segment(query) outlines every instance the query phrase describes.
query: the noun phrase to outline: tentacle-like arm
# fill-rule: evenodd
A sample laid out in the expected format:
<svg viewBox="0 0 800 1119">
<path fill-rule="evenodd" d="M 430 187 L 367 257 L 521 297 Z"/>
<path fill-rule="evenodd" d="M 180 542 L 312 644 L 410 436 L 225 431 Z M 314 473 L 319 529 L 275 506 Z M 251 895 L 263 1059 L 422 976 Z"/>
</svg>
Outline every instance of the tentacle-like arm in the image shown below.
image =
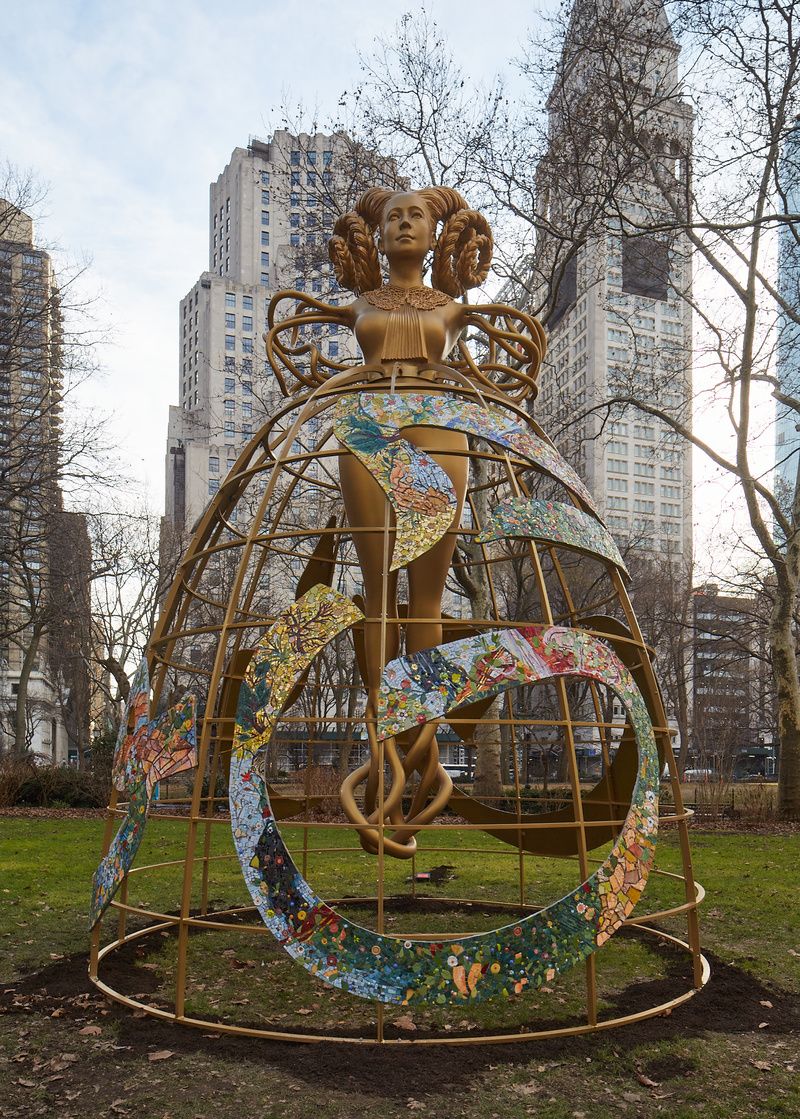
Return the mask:
<svg viewBox="0 0 800 1119">
<path fill-rule="evenodd" d="M 324 324 L 351 326 L 348 308 L 328 304 L 295 290 L 286 290 L 278 293 L 270 302 L 267 318 L 268 331 L 264 336 L 267 358 L 283 393 L 288 396 L 298 387 L 289 383 L 287 375 L 298 383 L 313 388 L 323 383 L 335 373 L 346 370 L 351 365 L 333 361 L 325 356 L 315 342 L 306 338 L 306 329 Z M 287 301 L 294 303 L 294 313 L 278 320 L 277 309 Z"/>
<path fill-rule="evenodd" d="M 455 363 L 456 367 L 479 383 L 488 387 L 502 389 L 510 399 L 519 400 L 537 393 L 537 375 L 547 348 L 546 334 L 540 323 L 523 312 L 503 304 L 467 305 L 464 316 L 467 333 L 457 345 L 462 360 Z M 477 331 L 483 352 L 477 359 L 470 349 L 470 331 Z"/>
</svg>

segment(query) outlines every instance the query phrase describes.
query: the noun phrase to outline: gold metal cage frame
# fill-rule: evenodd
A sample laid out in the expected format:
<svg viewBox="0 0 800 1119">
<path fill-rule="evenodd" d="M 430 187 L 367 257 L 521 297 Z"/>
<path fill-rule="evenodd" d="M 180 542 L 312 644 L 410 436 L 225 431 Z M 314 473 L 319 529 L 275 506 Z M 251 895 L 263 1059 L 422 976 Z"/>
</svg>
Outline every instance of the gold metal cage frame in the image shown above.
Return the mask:
<svg viewBox="0 0 800 1119">
<path fill-rule="evenodd" d="M 350 378 L 341 377 L 288 400 L 243 451 L 202 518 L 180 564 L 148 650 L 155 707 L 178 680 L 200 682 L 208 698 L 203 717 L 198 720 L 198 763 L 190 796 L 166 796 L 152 807 L 150 817 L 168 820 L 187 831 L 184 859 L 131 867 L 111 905 L 117 916 L 114 936 L 101 946 L 103 920 L 91 931 L 90 982 L 114 1001 L 162 1020 L 221 1033 L 285 1041 L 367 1044 L 464 1044 L 514 1042 L 580 1034 L 630 1024 L 668 1012 L 693 996 L 709 980 L 710 968 L 701 952 L 697 910 L 705 893 L 693 876 L 688 827 L 692 813 L 684 808 L 667 723 L 648 648 L 639 629 L 620 569 L 604 561 L 605 577 L 591 604 L 576 605 L 556 545 L 528 540 L 523 544 L 535 585 L 543 623 L 573 625 L 614 603 L 624 622 L 614 634 L 582 624 L 593 635 L 613 642 L 618 654 L 635 673 L 650 713 L 663 764 L 667 765 L 673 805 L 658 818 L 676 829 L 683 872 L 651 871 L 681 885 L 682 903 L 627 918 L 627 928 L 688 955 L 692 981 L 667 1000 L 633 1013 L 607 1017 L 599 1015 L 596 954 L 585 960 L 585 1014 L 580 1022 L 538 1030 L 535 1021 L 524 1028 L 476 1033 L 454 1030 L 429 1036 L 386 1036 L 384 1006 L 376 1002 L 372 1029 L 356 1036 L 310 1028 L 283 1030 L 202 1018 L 186 1012 L 189 933 L 269 933 L 252 905 L 236 905 L 213 911 L 209 908 L 209 866 L 223 856 L 212 854 L 212 829 L 230 824 L 218 811 L 217 782 L 230 755 L 238 693 L 248 659 L 247 637 L 262 633 L 275 620 L 254 606 L 267 563 L 277 554 L 312 565 L 315 559 L 308 546 L 330 535 L 341 541 L 338 556 L 328 561 L 332 576 L 356 565 L 346 546 L 362 527 L 283 524 L 301 482 L 333 501 L 338 491 L 334 462 L 343 452 L 324 424 L 306 449 L 296 441 L 309 420 L 323 416 L 340 395 L 355 391 Z M 614 786 L 609 723 L 596 684 L 587 685 L 595 715 L 591 721 L 573 719 L 565 681 L 554 682 L 561 717 L 547 723 L 561 732 L 566 752 L 570 806 L 560 822 L 524 819 L 517 753 L 512 749 L 515 812 L 507 822 L 427 823 L 417 829 L 425 838 L 433 830 L 446 836 L 448 828 L 517 835 L 519 902 L 487 902 L 486 898 L 447 899 L 455 907 L 481 906 L 502 913 L 529 914 L 542 907 L 526 900 L 529 859 L 523 837 L 534 833 L 566 836 L 582 882 L 590 876 L 593 848 L 620 829 L 626 804 Z M 178 938 L 173 1009 L 169 1010 L 128 994 L 105 977 L 105 965 L 121 948 L 160 933 Z M 468 455 L 485 463 L 492 477 L 482 485 L 514 494 L 528 494 L 535 469 L 511 453 L 472 447 Z M 169 914 L 128 900 L 129 878 L 139 881 L 171 865 L 182 871 L 179 909 Z M 278 796 L 273 803 L 276 819 L 291 817 L 291 826 L 303 829 L 302 863 L 304 876 L 314 848 L 309 839 L 312 829 L 352 830 L 352 823 L 313 819 L 308 792 L 304 797 Z M 576 730 L 590 727 L 600 739 L 605 779 L 594 788 L 594 811 L 587 820 L 575 747 Z M 494 617 L 465 619 L 462 624 L 474 628 L 531 623 L 531 619 L 504 619 L 495 586 L 498 559 L 481 545 L 481 561 L 488 583 Z M 377 932 L 403 939 L 410 934 L 385 930 L 385 908 L 397 899 L 385 890 L 385 858 L 381 842 L 375 860 L 376 894 L 346 900 L 375 906 Z M 231 565 L 232 585 L 225 599 L 215 597 L 207 576 L 211 566 L 220 555 Z M 183 653 L 186 643 L 200 640 L 216 646 L 211 668 L 191 663 Z M 254 483 L 257 489 L 256 509 L 246 530 L 240 530 L 232 513 Z M 527 414 L 504 395 L 481 386 L 473 395 L 517 413 L 543 435 Z M 104 853 L 127 806 L 113 791 L 105 826 Z M 515 717 L 509 701 L 505 717 L 492 720 L 513 730 L 532 721 Z M 480 532 L 473 486 L 467 493 L 472 522 L 465 535 Z M 402 389 L 431 391 L 431 381 L 405 378 Z M 686 924 L 685 936 L 658 926 L 675 918 Z M 413 881 L 407 896 L 422 909 L 429 900 L 417 894 Z M 430 933 L 430 939 L 455 940 L 466 934 Z M 348 734 L 361 718 L 338 718 Z M 396 387 L 389 379 L 369 384 L 369 390 Z M 459 851 L 439 842 L 436 854 Z M 457 393 L 469 397 L 471 389 L 459 383 Z M 621 770 L 616 779 L 624 792 L 626 774 Z M 130 930 L 130 917 L 147 922 Z M 563 609 L 554 609 L 554 592 Z"/>
</svg>

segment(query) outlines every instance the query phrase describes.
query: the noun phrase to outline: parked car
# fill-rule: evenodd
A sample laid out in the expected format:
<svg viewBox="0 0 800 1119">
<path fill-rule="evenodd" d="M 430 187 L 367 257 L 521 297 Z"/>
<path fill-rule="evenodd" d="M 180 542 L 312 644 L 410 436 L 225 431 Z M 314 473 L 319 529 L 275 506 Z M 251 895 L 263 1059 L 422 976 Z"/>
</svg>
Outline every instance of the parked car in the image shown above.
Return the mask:
<svg viewBox="0 0 800 1119">
<path fill-rule="evenodd" d="M 443 768 L 453 781 L 467 781 L 471 780 L 468 767 L 465 765 L 446 763 L 443 766 Z"/>
<path fill-rule="evenodd" d="M 695 768 L 685 770 L 682 778 L 683 782 L 709 782 L 716 779 L 717 775 L 713 769 L 707 768 Z"/>
</svg>

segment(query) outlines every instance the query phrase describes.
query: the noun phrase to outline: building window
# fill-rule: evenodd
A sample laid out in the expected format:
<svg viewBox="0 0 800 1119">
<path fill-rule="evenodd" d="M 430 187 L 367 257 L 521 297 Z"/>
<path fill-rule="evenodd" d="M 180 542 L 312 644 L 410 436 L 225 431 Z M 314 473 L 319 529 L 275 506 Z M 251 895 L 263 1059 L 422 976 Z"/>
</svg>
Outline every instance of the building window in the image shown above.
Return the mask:
<svg viewBox="0 0 800 1119">
<path fill-rule="evenodd" d="M 269 231 L 265 230 L 261 230 L 261 246 L 269 246 L 270 242 L 270 236 Z"/>
<path fill-rule="evenodd" d="M 226 418 L 230 418 L 234 416 L 235 410 L 235 399 L 226 398 L 224 401 L 224 410 Z"/>
<path fill-rule="evenodd" d="M 253 297 L 248 295 L 243 295 L 242 300 L 242 306 L 244 310 L 253 310 Z"/>
<path fill-rule="evenodd" d="M 316 186 L 317 177 L 315 172 L 308 172 L 306 178 L 306 182 L 308 186 Z"/>
<path fill-rule="evenodd" d="M 226 292 L 225 299 L 225 303 L 226 307 L 236 307 L 236 294 L 231 292 Z"/>
<path fill-rule="evenodd" d="M 291 186 L 300 186 L 300 171 L 291 171 Z"/>
<path fill-rule="evenodd" d="M 305 241 L 306 245 L 311 246 L 316 246 L 316 234 L 307 234 Z"/>
<path fill-rule="evenodd" d="M 246 332 L 252 332 L 253 328 L 253 320 L 252 316 L 244 315 L 242 317 L 242 330 Z"/>
<path fill-rule="evenodd" d="M 652 236 L 622 236 L 622 289 L 624 293 L 665 301 L 668 297 L 669 267 L 669 244 Z"/>
<path fill-rule="evenodd" d="M 261 222 L 262 226 L 269 226 L 269 211 L 263 210 L 261 212 Z"/>
<path fill-rule="evenodd" d="M 225 349 L 229 351 L 235 350 L 235 336 L 233 335 L 226 334 L 225 339 Z"/>
<path fill-rule="evenodd" d="M 269 186 L 270 181 L 270 176 L 268 172 L 262 170 L 260 175 L 262 184 Z"/>
<path fill-rule="evenodd" d="M 261 254 L 261 266 L 265 268 L 269 268 L 269 253 L 262 251 Z"/>
<path fill-rule="evenodd" d="M 209 456 L 209 464 L 208 468 L 210 474 L 219 474 L 220 461 L 218 456 Z"/>
<path fill-rule="evenodd" d="M 317 218 L 316 214 L 312 213 L 306 213 L 306 226 L 310 228 L 316 227 L 317 223 Z"/>
<path fill-rule="evenodd" d="M 251 358 L 244 358 L 241 363 L 241 371 L 243 375 L 251 375 L 253 367 L 253 362 Z"/>
<path fill-rule="evenodd" d="M 228 457 L 227 462 L 227 468 L 229 472 L 235 465 L 235 458 Z"/>
<path fill-rule="evenodd" d="M 242 414 L 243 418 L 248 419 L 252 419 L 252 403 L 248 402 L 242 403 Z"/>
<path fill-rule="evenodd" d="M 328 167 L 331 163 L 333 158 L 333 152 L 329 150 L 323 152 L 323 165 Z"/>
<path fill-rule="evenodd" d="M 224 433 L 227 438 L 235 438 L 235 426 L 233 420 L 226 420 L 224 424 Z"/>
<path fill-rule="evenodd" d="M 232 377 L 228 377 L 226 376 L 224 380 L 224 388 L 225 392 L 230 393 L 235 392 L 235 379 Z"/>
<path fill-rule="evenodd" d="M 242 423 L 242 437 L 250 437 L 252 434 L 252 423 Z"/>
<path fill-rule="evenodd" d="M 208 492 L 209 496 L 216 494 L 219 490 L 219 486 L 220 484 L 219 479 L 208 479 Z"/>
<path fill-rule="evenodd" d="M 262 206 L 268 206 L 270 203 L 270 192 L 267 190 L 261 190 L 261 202 Z"/>
<path fill-rule="evenodd" d="M 235 313 L 225 313 L 225 326 L 227 330 L 235 329 L 236 324 L 235 317 Z"/>
<path fill-rule="evenodd" d="M 322 174 L 322 181 L 325 186 L 330 186 L 332 182 L 332 177 L 331 172 L 326 170 Z"/>
<path fill-rule="evenodd" d="M 225 370 L 235 370 L 235 359 L 227 355 L 224 360 L 224 366 Z"/>
<path fill-rule="evenodd" d="M 299 207 L 299 192 L 291 192 L 290 197 L 290 205 L 293 207 Z"/>
<path fill-rule="evenodd" d="M 317 292 L 322 292 L 322 278 L 317 277 L 312 280 L 312 291 Z"/>
<path fill-rule="evenodd" d="M 299 247 L 300 243 L 300 234 L 297 232 L 292 232 L 290 235 L 290 247 Z"/>
<path fill-rule="evenodd" d="M 248 381 L 242 381 L 241 387 L 243 395 L 252 395 L 252 382 Z"/>
<path fill-rule="evenodd" d="M 329 344 L 329 355 L 332 357 L 338 357 L 339 351 L 339 345 L 338 341 L 331 341 Z"/>
<path fill-rule="evenodd" d="M 301 161 L 301 154 L 299 150 L 292 150 L 290 158 L 291 164 L 294 166 L 299 166 Z"/>
<path fill-rule="evenodd" d="M 567 312 L 577 301 L 577 252 L 564 264 L 550 312 L 546 319 L 547 328 L 552 331 L 558 324 Z"/>
<path fill-rule="evenodd" d="M 293 212 L 290 216 L 290 221 L 289 223 L 291 228 L 299 228 L 300 224 L 300 215 Z"/>
<path fill-rule="evenodd" d="M 244 353 L 253 353 L 253 338 L 243 338 L 242 341 L 242 349 Z"/>
<path fill-rule="evenodd" d="M 260 285 L 269 287 L 269 274 L 265 272 L 260 272 Z"/>
<path fill-rule="evenodd" d="M 311 150 L 307 152 L 307 160 L 310 165 L 316 165 L 317 159 L 317 155 L 316 151 Z"/>
</svg>

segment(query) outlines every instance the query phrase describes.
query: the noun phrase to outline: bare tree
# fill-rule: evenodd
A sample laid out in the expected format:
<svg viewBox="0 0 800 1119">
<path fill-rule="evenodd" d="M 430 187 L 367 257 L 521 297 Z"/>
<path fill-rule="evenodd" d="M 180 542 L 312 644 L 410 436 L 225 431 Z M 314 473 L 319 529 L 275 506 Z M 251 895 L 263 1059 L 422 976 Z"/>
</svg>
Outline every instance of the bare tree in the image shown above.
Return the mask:
<svg viewBox="0 0 800 1119">
<path fill-rule="evenodd" d="M 76 290 L 81 269 L 55 277 L 49 254 L 34 242 L 31 212 L 40 204 L 43 192 L 34 179 L 7 167 L 0 183 L 0 582 L 3 586 L 0 613 L 0 660 L 14 684 L 2 701 L 12 709 L 8 736 L 16 753 L 25 754 L 30 743 L 29 688 L 34 671 L 45 672 L 49 659 L 48 639 L 60 623 L 64 582 L 63 550 L 67 547 L 68 521 L 62 512 L 65 491 L 109 479 L 109 471 L 101 466 L 103 425 L 79 410 L 75 401 L 76 391 L 94 371 L 98 334 L 89 318 L 89 303 Z"/>
</svg>

